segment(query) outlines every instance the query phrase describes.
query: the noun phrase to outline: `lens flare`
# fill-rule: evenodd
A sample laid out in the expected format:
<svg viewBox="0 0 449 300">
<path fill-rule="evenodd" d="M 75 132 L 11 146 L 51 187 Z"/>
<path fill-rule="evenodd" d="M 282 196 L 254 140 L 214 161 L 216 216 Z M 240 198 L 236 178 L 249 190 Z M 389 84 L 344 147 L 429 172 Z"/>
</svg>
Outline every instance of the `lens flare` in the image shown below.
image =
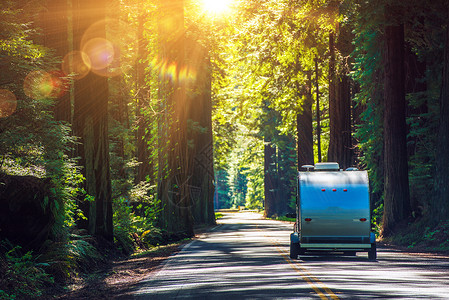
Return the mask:
<svg viewBox="0 0 449 300">
<path fill-rule="evenodd" d="M 0 89 L 0 118 L 5 118 L 11 115 L 16 111 L 17 105 L 17 100 L 15 96 L 11 91 L 4 89 Z"/>
<path fill-rule="evenodd" d="M 47 72 L 40 70 L 30 72 L 25 78 L 23 86 L 25 95 L 33 99 L 38 100 L 46 98 L 50 98 L 55 99 L 62 96 L 68 89 L 69 84 L 67 79 L 61 71 L 53 71 Z"/>
<path fill-rule="evenodd" d="M 86 53 L 89 58 L 92 72 L 101 76 L 112 77 L 127 71 L 132 67 L 137 57 L 136 36 L 135 29 L 125 22 L 114 19 L 105 19 L 94 24 L 85 31 L 81 41 L 81 50 Z M 104 33 L 106 29 L 107 34 Z"/>
<path fill-rule="evenodd" d="M 65 75 L 63 71 L 59 70 L 54 70 L 49 72 L 52 87 L 52 91 L 49 95 L 50 98 L 56 99 L 61 97 L 69 91 L 70 84 L 69 80 Z"/>
<path fill-rule="evenodd" d="M 48 73 L 44 71 L 39 70 L 37 71 L 33 71 L 28 74 L 25 79 L 23 86 L 25 95 L 33 99 L 37 100 L 45 98 L 49 96 L 52 91 L 51 77 Z"/>
<path fill-rule="evenodd" d="M 180 71 L 178 77 L 179 77 L 179 81 L 186 82 L 194 81 L 195 80 L 197 76 L 196 71 L 185 67 L 182 67 Z"/>
<path fill-rule="evenodd" d="M 91 68 L 91 64 L 89 56 L 85 53 L 80 51 L 72 51 L 66 55 L 63 59 L 61 66 L 62 71 L 64 72 L 65 76 L 69 76 L 76 80 L 83 78 L 89 73 Z"/>
<path fill-rule="evenodd" d="M 167 60 L 156 57 L 151 61 L 150 66 L 159 73 L 160 80 L 161 79 L 169 80 L 175 82 L 181 82 L 185 83 L 187 82 L 196 80 L 197 76 L 196 69 L 185 66 L 179 67 L 177 63 L 171 62 L 170 64 Z"/>
<path fill-rule="evenodd" d="M 91 65 L 91 70 L 101 70 L 107 68 L 113 62 L 114 54 L 114 48 L 112 44 L 107 40 L 103 38 L 93 38 L 86 42 L 82 50 L 89 58 Z"/>
</svg>

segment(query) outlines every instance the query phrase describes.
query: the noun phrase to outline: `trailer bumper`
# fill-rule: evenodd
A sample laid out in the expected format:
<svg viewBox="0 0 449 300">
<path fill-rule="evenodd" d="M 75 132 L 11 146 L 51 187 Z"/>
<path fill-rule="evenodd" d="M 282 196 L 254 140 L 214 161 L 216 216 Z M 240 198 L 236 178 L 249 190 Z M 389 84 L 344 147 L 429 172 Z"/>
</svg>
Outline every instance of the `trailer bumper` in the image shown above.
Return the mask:
<svg viewBox="0 0 449 300">
<path fill-rule="evenodd" d="M 371 248 L 371 244 L 337 244 L 331 243 L 333 244 L 313 243 L 301 243 L 301 248 L 312 250 L 334 251 L 341 251 L 354 250 L 365 251 Z"/>
</svg>

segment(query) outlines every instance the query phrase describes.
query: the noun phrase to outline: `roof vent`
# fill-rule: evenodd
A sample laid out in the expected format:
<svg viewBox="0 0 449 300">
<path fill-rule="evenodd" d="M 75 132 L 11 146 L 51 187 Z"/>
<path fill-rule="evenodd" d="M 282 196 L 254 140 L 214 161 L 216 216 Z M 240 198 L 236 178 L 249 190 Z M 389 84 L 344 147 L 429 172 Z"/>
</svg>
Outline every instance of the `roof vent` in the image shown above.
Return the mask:
<svg viewBox="0 0 449 300">
<path fill-rule="evenodd" d="M 355 167 L 351 167 L 349 168 L 348 168 L 344 171 L 358 171 L 359 169 Z"/>
<path fill-rule="evenodd" d="M 339 171 L 339 164 L 336 162 L 327 162 L 323 163 L 316 163 L 315 166 L 314 170 L 317 171 Z"/>
<path fill-rule="evenodd" d="M 308 171 L 313 171 L 314 170 L 314 166 L 312 165 L 302 165 L 301 168 L 306 169 Z"/>
</svg>

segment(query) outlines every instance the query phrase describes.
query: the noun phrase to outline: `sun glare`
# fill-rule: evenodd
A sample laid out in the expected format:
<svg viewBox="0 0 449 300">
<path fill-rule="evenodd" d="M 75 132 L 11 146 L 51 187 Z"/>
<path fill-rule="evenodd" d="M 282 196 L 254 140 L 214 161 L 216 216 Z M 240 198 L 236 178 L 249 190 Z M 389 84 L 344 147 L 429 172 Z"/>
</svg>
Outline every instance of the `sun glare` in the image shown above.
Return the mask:
<svg viewBox="0 0 449 300">
<path fill-rule="evenodd" d="M 232 0 L 202 0 L 202 3 L 204 8 L 208 13 L 215 14 L 223 14 L 229 11 L 230 9 L 231 4 Z"/>
</svg>

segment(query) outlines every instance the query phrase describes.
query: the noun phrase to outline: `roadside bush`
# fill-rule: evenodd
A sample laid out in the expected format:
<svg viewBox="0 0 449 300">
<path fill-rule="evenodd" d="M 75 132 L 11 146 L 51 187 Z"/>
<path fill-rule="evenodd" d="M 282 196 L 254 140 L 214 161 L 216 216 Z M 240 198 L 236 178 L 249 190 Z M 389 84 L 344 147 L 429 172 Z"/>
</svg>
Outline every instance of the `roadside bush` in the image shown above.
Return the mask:
<svg viewBox="0 0 449 300">
<path fill-rule="evenodd" d="M 383 241 L 394 244 L 399 246 L 406 247 L 411 250 L 421 251 L 442 252 L 449 252 L 449 221 L 443 222 L 435 226 L 429 226 L 429 221 L 425 219 L 421 219 L 420 221 L 405 226 L 393 236 Z"/>
<path fill-rule="evenodd" d="M 0 299 L 27 299 L 41 297 L 46 286 L 54 283 L 54 278 L 48 274 L 45 269 L 49 265 L 46 263 L 41 263 L 37 262 L 37 258 L 33 256 L 31 251 L 21 254 L 21 246 L 16 246 L 5 253 L 6 268 L 5 273 L 0 276 Z M 3 243 L 2 247 L 5 247 L 5 243 Z"/>
<path fill-rule="evenodd" d="M 145 249 L 153 245 L 157 245 L 163 240 L 161 231 L 156 226 L 157 217 L 160 210 L 159 206 L 159 202 L 156 198 L 155 193 L 155 187 L 143 182 L 132 188 L 129 193 L 129 197 L 120 197 L 114 200 L 114 239 L 116 244 L 124 253 L 129 254 L 139 249 Z"/>
</svg>

